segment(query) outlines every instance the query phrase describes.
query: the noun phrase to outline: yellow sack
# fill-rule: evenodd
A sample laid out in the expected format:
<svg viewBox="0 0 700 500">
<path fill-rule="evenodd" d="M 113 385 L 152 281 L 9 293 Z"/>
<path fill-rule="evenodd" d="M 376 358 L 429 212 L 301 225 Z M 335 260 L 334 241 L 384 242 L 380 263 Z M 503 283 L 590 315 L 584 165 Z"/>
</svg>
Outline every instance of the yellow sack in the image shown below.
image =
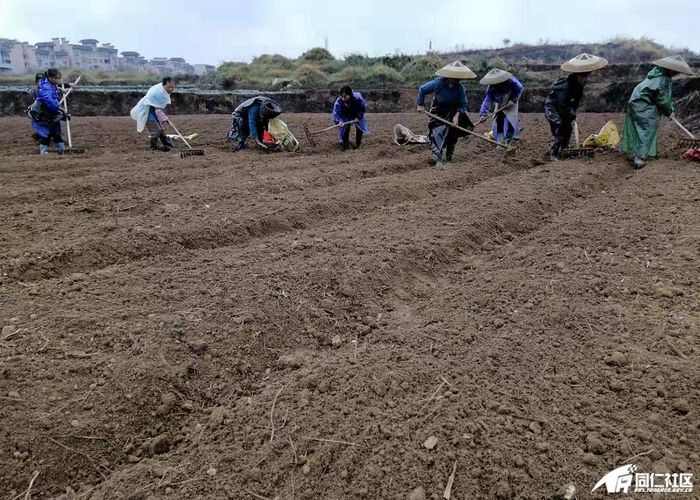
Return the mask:
<svg viewBox="0 0 700 500">
<path fill-rule="evenodd" d="M 268 127 L 268 131 L 272 137 L 281 142 L 282 148 L 286 151 L 292 152 L 297 150 L 299 147 L 299 142 L 291 132 L 285 122 L 277 118 L 269 119 Z"/>
<path fill-rule="evenodd" d="M 620 142 L 620 135 L 616 126 L 612 121 L 608 121 L 602 128 L 597 135 L 590 135 L 583 143 L 584 148 L 606 147 L 612 149 L 616 148 Z"/>
</svg>

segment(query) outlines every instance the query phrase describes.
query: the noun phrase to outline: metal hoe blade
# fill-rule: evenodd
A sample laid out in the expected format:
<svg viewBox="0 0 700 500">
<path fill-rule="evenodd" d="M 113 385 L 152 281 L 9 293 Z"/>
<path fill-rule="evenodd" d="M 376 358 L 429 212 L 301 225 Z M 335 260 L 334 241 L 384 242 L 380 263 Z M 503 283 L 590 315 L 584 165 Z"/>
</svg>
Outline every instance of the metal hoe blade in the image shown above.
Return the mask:
<svg viewBox="0 0 700 500">
<path fill-rule="evenodd" d="M 700 149 L 700 139 L 680 139 L 678 143 L 679 146 L 683 148 L 696 148 Z"/>
<path fill-rule="evenodd" d="M 86 150 L 85 149 L 77 148 L 68 148 L 70 149 L 66 149 L 60 154 L 67 155 L 76 155 L 85 154 Z"/>
<path fill-rule="evenodd" d="M 316 146 L 316 143 L 310 130 L 309 127 L 308 123 L 304 123 L 303 126 L 304 132 L 306 136 L 307 140 L 311 146 Z"/>
<path fill-rule="evenodd" d="M 561 151 L 559 156 L 563 159 L 587 157 L 592 158 L 595 156 L 595 150 L 586 148 L 581 148 L 577 149 L 565 149 Z"/>
<path fill-rule="evenodd" d="M 192 156 L 204 156 L 206 152 L 202 149 L 186 149 L 188 150 L 184 150 L 180 151 L 180 158 L 184 158 Z"/>
</svg>

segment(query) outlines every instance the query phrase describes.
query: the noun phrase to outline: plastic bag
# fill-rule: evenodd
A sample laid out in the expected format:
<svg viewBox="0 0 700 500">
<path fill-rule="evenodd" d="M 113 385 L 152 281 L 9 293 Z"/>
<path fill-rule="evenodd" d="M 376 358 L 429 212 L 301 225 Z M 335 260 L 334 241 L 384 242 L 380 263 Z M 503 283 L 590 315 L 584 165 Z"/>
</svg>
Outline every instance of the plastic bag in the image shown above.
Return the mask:
<svg viewBox="0 0 700 500">
<path fill-rule="evenodd" d="M 616 148 L 620 142 L 620 134 L 614 122 L 610 120 L 603 126 L 598 134 L 591 135 L 584 140 L 583 145 L 584 148 L 589 148 L 604 147 L 612 149 Z"/>
<path fill-rule="evenodd" d="M 400 146 L 408 145 L 421 144 L 428 144 L 428 140 L 427 136 L 423 135 L 415 135 L 411 130 L 404 126 L 400 124 L 395 124 L 394 129 L 395 143 Z"/>
<path fill-rule="evenodd" d="M 292 152 L 299 149 L 299 142 L 291 132 L 285 122 L 277 118 L 269 119 L 268 130 L 271 136 L 281 142 L 282 147 L 285 151 Z"/>
</svg>

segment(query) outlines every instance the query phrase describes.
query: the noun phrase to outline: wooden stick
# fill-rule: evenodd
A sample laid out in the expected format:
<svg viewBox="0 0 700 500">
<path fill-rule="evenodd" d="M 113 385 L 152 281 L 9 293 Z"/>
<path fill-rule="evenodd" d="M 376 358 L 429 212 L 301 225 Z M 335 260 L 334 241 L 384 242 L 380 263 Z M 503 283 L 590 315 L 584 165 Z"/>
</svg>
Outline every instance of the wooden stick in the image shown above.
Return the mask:
<svg viewBox="0 0 700 500">
<path fill-rule="evenodd" d="M 308 437 L 302 437 L 302 439 L 314 441 L 333 443 L 339 444 L 343 444 L 353 446 L 360 446 L 359 444 L 345 441 L 337 440 L 327 439 Z"/>
<path fill-rule="evenodd" d="M 70 126 L 70 120 L 66 119 L 66 126 L 68 137 L 68 144 L 69 148 L 72 148 L 72 140 Z M 66 100 L 64 97 L 63 104 L 65 113 L 68 114 L 67 98 Z M 67 96 L 67 94 L 65 94 L 65 87 L 62 83 L 61 87 L 65 95 Z"/>
<path fill-rule="evenodd" d="M 274 439 L 275 430 L 274 417 L 274 412 L 276 401 L 279 395 L 284 389 L 286 387 L 286 383 L 276 394 L 273 400 L 273 401 L 270 413 L 271 430 L 270 443 L 272 443 Z"/>
<path fill-rule="evenodd" d="M 697 140 L 697 138 L 687 129 L 672 115 L 670 117 L 673 122 L 693 140 Z"/>
<path fill-rule="evenodd" d="M 68 89 L 68 92 L 64 93 L 64 94 L 60 102 L 59 101 L 59 106 L 63 104 L 67 97 L 72 91 L 74 87 L 75 86 L 76 86 L 82 77 L 82 75 L 79 75 L 75 82 L 72 84 L 70 89 Z"/>
<path fill-rule="evenodd" d="M 578 126 L 576 121 L 574 120 L 573 124 L 574 128 L 575 139 L 576 145 L 576 149 L 580 149 L 580 140 Z"/>
<path fill-rule="evenodd" d="M 69 447 L 52 438 L 47 436 L 47 439 L 57 444 L 67 450 L 80 455 L 88 459 L 88 460 L 103 478 L 105 480 L 108 478 L 104 474 L 90 457 L 84 453 Z"/>
<path fill-rule="evenodd" d="M 678 356 L 682 358 L 683 359 L 687 359 L 687 357 L 677 346 L 672 343 L 671 339 L 667 336 L 664 339 L 669 348 Z"/>
<path fill-rule="evenodd" d="M 39 472 L 35 471 L 25 495 L 25 500 L 29 500 L 30 498 L 31 490 L 35 481 L 39 474 Z"/>
<path fill-rule="evenodd" d="M 421 109 L 421 112 L 432 118 L 437 120 L 451 127 L 476 137 L 480 139 L 493 144 L 497 146 L 504 147 L 508 150 L 511 150 L 510 146 L 504 145 L 497 142 L 493 140 L 487 138 L 479 134 L 454 124 L 448 120 L 442 118 L 427 111 L 428 110 Z"/>
<path fill-rule="evenodd" d="M 275 497 L 275 499 L 270 499 L 266 497 L 259 495 L 250 491 L 246 489 L 243 489 L 243 491 L 256 498 L 262 500 L 276 500 L 280 497 Z"/>
<path fill-rule="evenodd" d="M 455 478 L 456 471 L 457 467 L 457 461 L 455 460 L 452 473 L 449 478 L 448 481 L 447 486 L 443 495 L 443 499 L 446 500 L 450 500 L 451 495 L 451 491 Z"/>
<path fill-rule="evenodd" d="M 355 119 L 347 122 L 342 122 L 326 128 L 320 130 L 314 131 L 309 132 L 309 134 L 314 135 L 331 130 L 335 128 L 338 128 L 351 124 L 355 123 L 359 120 Z"/>
</svg>

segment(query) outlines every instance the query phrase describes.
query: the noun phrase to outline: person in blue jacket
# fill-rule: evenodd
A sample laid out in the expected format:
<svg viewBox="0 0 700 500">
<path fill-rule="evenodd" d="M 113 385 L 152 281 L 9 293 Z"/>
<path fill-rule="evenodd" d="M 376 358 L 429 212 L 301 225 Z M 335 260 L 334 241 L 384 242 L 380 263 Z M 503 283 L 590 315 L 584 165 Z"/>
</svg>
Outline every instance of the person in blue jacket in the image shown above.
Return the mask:
<svg viewBox="0 0 700 500">
<path fill-rule="evenodd" d="M 519 140 L 520 130 L 520 123 L 518 109 L 518 104 L 523 90 L 523 86 L 518 79 L 508 72 L 494 67 L 481 79 L 480 83 L 487 86 L 484 100 L 480 109 L 480 117 L 482 121 L 491 113 L 498 112 L 494 114 L 492 122 L 492 132 L 494 140 L 503 144 L 509 144 L 512 140 Z"/>
<path fill-rule="evenodd" d="M 65 144 L 61 134 L 61 122 L 71 118 L 60 105 L 61 93 L 58 86 L 61 81 L 61 74 L 59 70 L 51 67 L 36 85 L 35 101 L 29 109 L 28 114 L 32 121 L 32 126 L 39 141 L 39 151 L 41 155 L 48 155 L 51 141 L 54 143 L 56 150 L 59 154 L 65 152 Z"/>
<path fill-rule="evenodd" d="M 338 138 L 344 151 L 351 147 L 354 149 L 360 147 L 364 134 L 369 132 L 368 124 L 365 118 L 366 108 L 366 102 L 364 96 L 359 92 L 353 92 L 350 86 L 346 85 L 340 90 L 340 95 L 335 102 L 332 113 L 332 117 L 335 124 L 345 123 L 355 120 L 356 138 L 355 145 L 351 146 L 349 140 L 352 124 L 348 124 L 338 128 Z"/>
<path fill-rule="evenodd" d="M 247 138 L 252 137 L 256 146 L 262 149 L 269 149 L 263 142 L 264 133 L 268 128 L 269 120 L 276 117 L 282 113 L 282 108 L 275 100 L 262 96 L 258 96 L 247 100 L 240 104 L 232 113 L 232 125 L 227 137 L 229 141 L 235 142 L 237 151 L 245 148 Z"/>
<path fill-rule="evenodd" d="M 419 88 L 416 108 L 420 111 L 424 110 L 426 95 L 434 94 L 433 102 L 430 113 L 449 121 L 453 124 L 470 130 L 474 128 L 467 114 L 467 107 L 468 103 L 466 91 L 460 81 L 477 77 L 473 72 L 458 60 L 436 71 L 437 78 L 425 84 Z M 452 162 L 458 138 L 467 134 L 432 118 L 429 123 L 429 141 L 432 154 L 431 165 L 441 166 Z"/>
</svg>

